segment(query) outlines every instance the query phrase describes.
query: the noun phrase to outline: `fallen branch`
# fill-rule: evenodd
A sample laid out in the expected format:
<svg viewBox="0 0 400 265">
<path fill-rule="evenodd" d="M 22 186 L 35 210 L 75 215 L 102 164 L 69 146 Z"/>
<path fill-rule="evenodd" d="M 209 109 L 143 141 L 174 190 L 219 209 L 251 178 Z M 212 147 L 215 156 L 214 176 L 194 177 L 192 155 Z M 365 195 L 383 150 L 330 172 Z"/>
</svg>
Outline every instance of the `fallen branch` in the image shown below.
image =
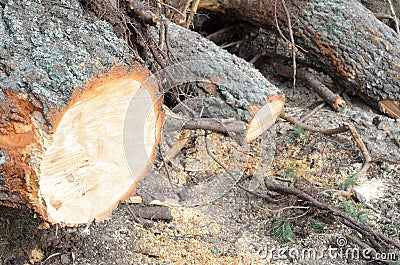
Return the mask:
<svg viewBox="0 0 400 265">
<path fill-rule="evenodd" d="M 357 220 L 348 214 L 342 211 L 327 203 L 319 201 L 315 197 L 308 194 L 301 190 L 276 183 L 272 182 L 266 182 L 266 186 L 268 190 L 282 194 L 293 195 L 307 202 L 318 209 L 330 212 L 333 215 L 339 218 L 339 221 L 345 225 L 358 231 L 371 242 L 380 249 L 380 246 L 375 242 L 379 241 L 384 243 L 395 247 L 400 250 L 400 243 L 377 231 L 376 231 L 364 223 Z M 205 143 L 207 152 L 210 157 L 220 166 L 234 179 L 236 179 L 234 175 L 221 163 L 209 149 L 208 146 L 207 133 L 205 139 Z M 241 183 L 237 183 L 237 187 L 259 198 L 265 199 L 270 202 L 277 202 L 267 195 L 262 194 L 254 191 L 251 191 L 244 187 Z"/>
<path fill-rule="evenodd" d="M 192 130 L 202 129 L 222 133 L 244 133 L 246 130 L 246 126 L 245 122 L 240 121 L 233 119 L 227 119 L 205 118 L 199 118 L 185 119 L 170 119 L 166 121 L 164 128 L 164 132 L 178 131 L 183 129 Z"/>
<path fill-rule="evenodd" d="M 295 125 L 299 126 L 305 130 L 320 133 L 326 135 L 332 135 L 346 132 L 350 132 L 353 138 L 360 149 L 363 155 L 365 160 L 362 166 L 356 175 L 358 177 L 363 176 L 368 170 L 371 165 L 372 161 L 371 155 L 363 142 L 356 129 L 353 123 L 346 123 L 339 127 L 331 129 L 318 128 L 311 126 L 305 124 L 292 117 L 291 117 L 286 114 L 282 114 L 281 117 L 287 121 Z"/>
<path fill-rule="evenodd" d="M 339 217 L 339 220 L 345 224 L 352 225 L 352 228 L 359 228 L 356 230 L 363 230 L 376 239 L 385 243 L 393 246 L 400 250 L 400 243 L 397 241 L 392 239 L 380 232 L 376 231 L 364 223 L 361 222 L 352 217 L 348 214 L 344 212 L 339 210 L 333 206 L 329 204 L 320 201 L 315 198 L 315 196 L 312 196 L 298 189 L 286 186 L 276 183 L 266 183 L 267 189 L 271 191 L 277 192 L 281 194 L 287 194 L 294 195 L 297 197 L 306 201 L 316 208 L 323 210 L 327 210 L 335 216 Z"/>
<path fill-rule="evenodd" d="M 306 114 L 298 121 L 303 122 L 309 119 L 310 118 L 320 110 L 326 106 L 326 102 L 324 102 L 322 103 Z"/>
<path fill-rule="evenodd" d="M 333 92 L 326 86 L 321 82 L 310 72 L 300 68 L 297 71 L 296 77 L 304 82 L 308 86 L 314 90 L 318 95 L 336 111 L 339 111 L 345 102 L 341 97 Z M 285 65 L 281 59 L 273 58 L 272 66 L 279 75 L 286 77 L 293 77 L 293 69 L 289 66 Z"/>
</svg>

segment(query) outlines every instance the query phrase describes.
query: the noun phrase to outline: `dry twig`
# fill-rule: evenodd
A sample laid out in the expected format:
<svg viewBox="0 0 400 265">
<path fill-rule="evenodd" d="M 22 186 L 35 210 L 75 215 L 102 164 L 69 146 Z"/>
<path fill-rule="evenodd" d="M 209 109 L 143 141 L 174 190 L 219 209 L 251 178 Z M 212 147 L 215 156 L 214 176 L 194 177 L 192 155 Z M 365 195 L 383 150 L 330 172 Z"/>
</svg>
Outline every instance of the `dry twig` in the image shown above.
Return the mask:
<svg viewBox="0 0 400 265">
<path fill-rule="evenodd" d="M 200 4 L 200 0 L 195 0 L 195 2 L 193 3 L 189 17 L 186 22 L 186 28 L 189 28 L 193 21 L 195 13 L 196 13 L 199 5 Z"/>
<path fill-rule="evenodd" d="M 395 23 L 395 29 L 398 34 L 400 34 L 399 23 L 399 21 L 396 15 L 396 12 L 395 11 L 391 0 L 388 0 L 390 7 L 391 12 Z"/>
<path fill-rule="evenodd" d="M 298 189 L 286 186 L 276 183 L 266 183 L 268 190 L 280 193 L 281 194 L 287 194 L 294 195 L 299 198 L 306 201 L 313 206 L 319 209 L 323 210 L 327 210 L 335 216 L 339 217 L 339 220 L 345 224 L 350 226 L 358 231 L 362 231 L 377 240 L 393 246 L 400 250 L 400 243 L 390 238 L 382 233 L 376 231 L 370 227 L 366 224 L 359 221 L 352 217 L 348 214 L 344 212 L 339 210 L 333 206 L 318 200 L 314 197 Z"/>
<path fill-rule="evenodd" d="M 293 69 L 293 88 L 295 88 L 296 84 L 296 73 L 297 69 L 296 60 L 296 52 L 297 50 L 294 39 L 293 34 L 291 21 L 290 14 L 285 3 L 285 0 L 281 0 L 281 2 L 283 6 L 287 17 L 288 23 L 289 34 L 291 42 L 292 50 Z"/>
<path fill-rule="evenodd" d="M 289 42 L 287 38 L 284 35 L 280 28 L 279 23 L 277 17 L 277 0 L 275 0 L 274 5 L 274 15 L 275 19 L 276 27 L 279 33 L 282 38 L 283 39 L 287 42 Z"/>
<path fill-rule="evenodd" d="M 368 170 L 372 163 L 372 159 L 369 152 L 358 133 L 353 123 L 346 123 L 339 127 L 331 129 L 318 128 L 311 126 L 305 124 L 292 117 L 291 117 L 286 114 L 282 114 L 281 117 L 287 121 L 298 126 L 299 126 L 305 130 L 313 132 L 317 132 L 326 135 L 332 135 L 347 132 L 351 133 L 356 143 L 360 149 L 363 155 L 365 160 L 361 168 L 355 176 L 359 177 L 363 176 Z"/>
<path fill-rule="evenodd" d="M 312 110 L 302 117 L 299 121 L 299 122 L 303 122 L 302 123 L 312 117 L 313 115 L 326 106 L 326 102 L 324 102 L 320 104 Z"/>
<path fill-rule="evenodd" d="M 207 134 L 206 132 L 205 139 L 205 145 L 207 153 L 220 167 L 222 167 L 229 176 L 233 178 L 232 179 L 236 180 L 235 176 L 220 162 L 210 150 L 208 146 L 208 143 Z M 270 197 L 266 195 L 264 195 L 255 191 L 252 191 L 243 186 L 243 185 L 239 183 L 235 184 L 241 189 L 259 198 L 261 198 L 266 200 L 269 202 L 276 202 L 275 200 Z"/>
<path fill-rule="evenodd" d="M 171 174 L 169 168 L 168 163 L 165 158 L 164 155 L 163 150 L 163 146 L 162 141 L 159 145 L 159 149 L 161 158 L 165 168 L 169 182 L 171 185 L 171 187 L 174 193 L 176 193 L 172 180 Z"/>
<path fill-rule="evenodd" d="M 130 212 L 134 218 L 140 218 L 154 220 L 159 220 L 170 221 L 173 219 L 169 208 L 165 206 L 148 206 L 150 205 L 143 206 L 139 206 L 131 207 L 130 205 L 126 204 L 127 207 Z"/>
</svg>

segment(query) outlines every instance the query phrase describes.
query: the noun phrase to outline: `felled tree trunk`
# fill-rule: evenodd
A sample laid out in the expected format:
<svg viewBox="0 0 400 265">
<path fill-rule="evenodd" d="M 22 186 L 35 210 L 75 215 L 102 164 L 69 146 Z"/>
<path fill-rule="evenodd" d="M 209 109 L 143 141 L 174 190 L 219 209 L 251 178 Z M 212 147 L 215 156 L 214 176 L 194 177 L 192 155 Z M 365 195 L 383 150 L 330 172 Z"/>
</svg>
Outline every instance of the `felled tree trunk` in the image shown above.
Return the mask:
<svg viewBox="0 0 400 265">
<path fill-rule="evenodd" d="M 34 208 L 47 222 L 75 225 L 103 218 L 114 209 L 119 201 L 134 192 L 136 184 L 153 155 L 153 151 L 158 140 L 161 119 L 158 112 L 157 87 L 141 86 L 147 76 L 146 71 L 130 58 L 128 46 L 122 40 L 116 37 L 110 26 L 83 10 L 77 1 L 69 1 L 68 5 L 49 2 L 0 1 L 0 182 L 0 205 L 15 206 L 25 205 Z"/>
<path fill-rule="evenodd" d="M 246 143 L 254 140 L 274 124 L 284 107 L 284 98 L 279 89 L 263 77 L 259 71 L 253 68 L 251 64 L 229 53 L 210 41 L 202 37 L 197 33 L 167 21 L 168 25 L 167 37 L 170 51 L 177 61 L 176 65 L 169 67 L 157 74 L 159 80 L 165 80 L 163 87 L 169 88 L 189 82 L 194 83 L 199 83 L 199 96 L 219 98 L 220 104 L 215 100 L 202 99 L 201 108 L 198 113 L 202 112 L 206 117 L 216 117 L 233 118 L 247 122 L 243 136 Z M 156 31 L 153 38 L 160 36 Z"/>
<path fill-rule="evenodd" d="M 170 47 L 178 61 L 176 65 L 168 67 L 150 77 L 145 69 L 130 57 L 127 45 L 113 33 L 112 27 L 84 10 L 78 2 L 72 1 L 68 5 L 52 3 L 14 1 L 0 4 L 0 116 L 0 205 L 15 206 L 26 205 L 40 213 L 46 222 L 73 225 L 85 223 L 105 217 L 120 201 L 135 192 L 136 184 L 154 155 L 154 148 L 158 142 L 163 114 L 159 112 L 158 88 L 167 89 L 186 82 L 200 82 L 202 95 L 207 98 L 218 98 L 221 106 L 210 105 L 206 111 L 213 117 L 213 111 L 221 111 L 244 121 L 245 141 L 253 140 L 272 125 L 283 109 L 284 102 L 282 93 L 246 62 L 226 52 L 211 42 L 206 41 L 197 34 L 173 24 L 169 25 L 168 36 Z M 212 124 L 230 129 L 233 122 L 225 122 Z M 104 8 L 109 2 L 94 2 Z M 107 9 L 111 15 L 119 10 Z M 163 84 L 164 80 L 171 83 Z"/>
<path fill-rule="evenodd" d="M 395 118 L 400 118 L 400 95 L 399 91 L 400 83 L 400 38 L 393 30 L 381 22 L 367 9 L 355 0 L 344 0 L 322 1 L 315 0 L 307 1 L 239 0 L 222 1 L 212 0 L 189 1 L 183 0 L 171 0 L 170 4 L 183 11 L 203 9 L 227 13 L 230 18 L 239 21 L 248 21 L 257 25 L 275 26 L 274 6 L 277 1 L 277 16 L 280 28 L 287 33 L 287 16 L 281 2 L 285 2 L 291 17 L 295 42 L 307 51 L 307 56 L 317 65 L 322 68 L 340 84 L 362 96 L 369 103 Z M 177 12 L 175 18 L 182 17 Z"/>
</svg>

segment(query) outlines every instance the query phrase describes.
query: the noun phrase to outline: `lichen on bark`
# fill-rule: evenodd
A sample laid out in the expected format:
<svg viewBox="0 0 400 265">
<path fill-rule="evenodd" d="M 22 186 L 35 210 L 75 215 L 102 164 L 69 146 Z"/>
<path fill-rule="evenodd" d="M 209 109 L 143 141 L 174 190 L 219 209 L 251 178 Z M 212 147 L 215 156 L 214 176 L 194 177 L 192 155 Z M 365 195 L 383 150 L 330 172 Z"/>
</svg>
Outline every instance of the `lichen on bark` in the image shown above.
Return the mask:
<svg viewBox="0 0 400 265">
<path fill-rule="evenodd" d="M 74 89 L 82 86 L 90 79 L 100 73 L 106 73 L 114 64 L 128 65 L 132 63 L 129 53 L 129 49 L 125 42 L 114 34 L 112 27 L 107 23 L 98 19 L 92 14 L 84 10 L 78 1 L 56 1 L 46 2 L 38 0 L 24 1 L 8 1 L 2 0 L 0 4 L 0 84 L 1 90 L 0 95 L 4 100 L 4 91 L 9 90 L 30 94 L 40 101 L 45 117 L 50 108 L 62 109 L 68 103 Z"/>
</svg>

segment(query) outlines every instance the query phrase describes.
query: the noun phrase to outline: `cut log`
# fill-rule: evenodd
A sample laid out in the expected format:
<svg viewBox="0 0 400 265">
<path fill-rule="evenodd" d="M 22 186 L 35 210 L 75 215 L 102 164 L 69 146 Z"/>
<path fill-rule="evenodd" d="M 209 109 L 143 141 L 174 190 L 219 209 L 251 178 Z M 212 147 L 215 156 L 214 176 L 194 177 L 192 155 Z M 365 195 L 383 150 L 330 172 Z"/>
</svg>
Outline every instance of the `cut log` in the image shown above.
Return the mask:
<svg viewBox="0 0 400 265">
<path fill-rule="evenodd" d="M 343 86 L 358 93 L 361 97 L 365 98 L 366 102 L 395 118 L 400 118 L 400 95 L 399 91 L 400 83 L 400 37 L 390 28 L 376 18 L 372 13 L 356 0 L 342 0 L 324 1 L 312 0 L 310 1 L 285 1 L 292 19 L 293 33 L 297 44 L 307 51 L 307 55 L 316 65 L 320 67 L 336 81 Z M 267 0 L 232 0 L 228 1 L 206 0 L 195 1 L 187 0 L 170 0 L 169 4 L 180 10 L 184 10 L 185 5 L 197 3 L 196 8 L 226 13 L 228 17 L 234 20 L 247 21 L 259 26 L 275 26 L 275 1 L 277 4 L 277 18 L 282 30 L 287 29 L 287 18 L 281 1 Z"/>
<path fill-rule="evenodd" d="M 73 1 L 58 5 L 48 2 L 11 1 L 7 4 L 0 3 L 0 205 L 32 207 L 46 222 L 70 225 L 76 225 L 103 218 L 115 208 L 118 202 L 134 194 L 137 181 L 143 174 L 154 153 L 154 148 L 158 141 L 162 119 L 158 112 L 157 87 L 142 86 L 142 82 L 147 78 L 147 72 L 129 57 L 129 49 L 124 42 L 116 37 L 110 26 L 81 9 L 79 2 Z"/>
<path fill-rule="evenodd" d="M 157 74 L 159 80 L 165 80 L 163 87 L 168 89 L 177 85 L 189 82 L 200 82 L 199 90 L 204 90 L 197 95 L 216 97 L 226 104 L 218 103 L 213 100 L 203 100 L 205 111 L 198 110 L 210 118 L 221 117 L 228 119 L 235 117 L 248 123 L 244 135 L 244 142 L 251 142 L 274 124 L 284 107 L 284 97 L 278 88 L 265 79 L 260 72 L 252 67 L 252 65 L 222 49 L 212 42 L 202 37 L 197 33 L 189 30 L 170 22 L 166 22 L 168 26 L 167 36 L 170 50 L 179 63 Z M 160 34 L 155 30 L 153 35 L 156 39 Z"/>
</svg>

